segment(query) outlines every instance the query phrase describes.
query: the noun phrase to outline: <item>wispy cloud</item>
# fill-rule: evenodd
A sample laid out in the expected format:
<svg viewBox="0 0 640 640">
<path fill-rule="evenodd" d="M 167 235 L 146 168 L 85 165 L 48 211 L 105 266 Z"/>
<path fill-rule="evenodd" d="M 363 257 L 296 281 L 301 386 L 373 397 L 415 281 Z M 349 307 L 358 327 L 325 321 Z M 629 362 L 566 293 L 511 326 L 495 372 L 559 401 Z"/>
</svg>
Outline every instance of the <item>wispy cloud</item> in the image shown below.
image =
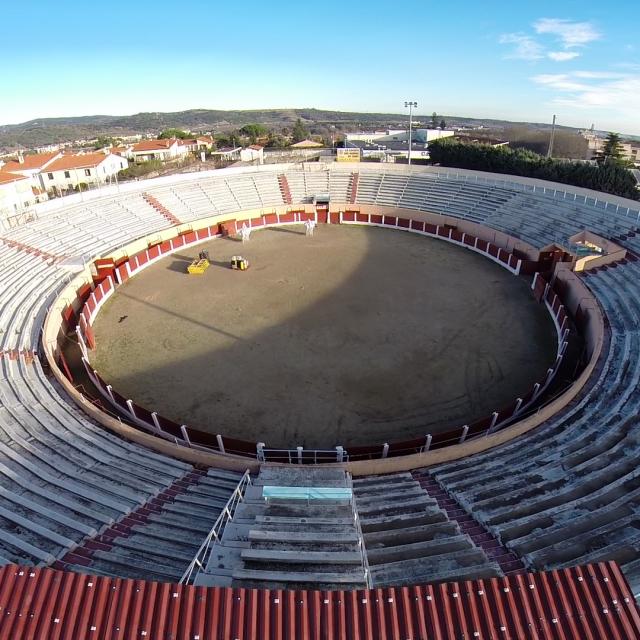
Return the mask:
<svg viewBox="0 0 640 640">
<path fill-rule="evenodd" d="M 533 33 L 526 33 L 522 32 L 502 34 L 499 39 L 499 44 L 512 45 L 512 49 L 505 57 L 533 61 L 547 58 L 556 62 L 564 62 L 572 60 L 580 56 L 580 51 L 590 43 L 602 37 L 594 25 L 588 22 L 554 18 L 542 18 L 532 23 Z"/>
<path fill-rule="evenodd" d="M 600 39 L 601 35 L 591 23 L 587 22 L 578 22 L 565 19 L 549 18 L 543 18 L 536 21 L 533 25 L 535 31 L 539 34 L 548 34 L 556 36 L 560 42 L 564 49 L 569 49 L 583 47 L 596 40 Z"/>
<path fill-rule="evenodd" d="M 528 60 L 533 60 L 540 59 L 544 57 L 543 47 L 530 36 L 522 33 L 510 33 L 501 35 L 499 40 L 500 44 L 504 44 L 513 45 L 513 49 L 507 56 L 508 58 Z"/>
<path fill-rule="evenodd" d="M 548 58 L 558 62 L 567 61 L 575 58 L 581 55 L 577 52 L 569 51 L 552 51 L 547 53 Z"/>
<path fill-rule="evenodd" d="M 531 78 L 533 82 L 552 91 L 556 94 L 552 99 L 552 104 L 578 111 L 587 111 L 594 115 L 600 113 L 610 119 L 613 115 L 633 121 L 640 110 L 640 73 L 624 73 L 593 71 L 577 71 L 572 73 L 558 74 L 542 74 L 536 75 Z"/>
</svg>

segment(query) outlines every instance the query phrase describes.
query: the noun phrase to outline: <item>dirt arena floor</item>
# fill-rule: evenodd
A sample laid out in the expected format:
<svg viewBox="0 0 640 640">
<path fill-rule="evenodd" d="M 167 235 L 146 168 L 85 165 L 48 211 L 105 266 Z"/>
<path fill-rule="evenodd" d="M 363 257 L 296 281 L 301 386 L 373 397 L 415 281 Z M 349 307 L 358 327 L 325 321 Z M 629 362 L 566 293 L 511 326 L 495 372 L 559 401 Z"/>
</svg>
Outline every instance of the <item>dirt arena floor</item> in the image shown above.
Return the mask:
<svg viewBox="0 0 640 640">
<path fill-rule="evenodd" d="M 219 239 L 166 258 L 126 283 L 104 306 L 95 323 L 97 348 L 92 358 L 95 368 L 124 396 L 181 424 L 238 438 L 266 442 L 269 447 L 303 446 L 317 448 L 404 440 L 468 423 L 510 403 L 542 376 L 555 357 L 555 329 L 543 306 L 533 301 L 526 278 L 518 278 L 483 257 L 447 243 L 396 230 L 323 225 L 308 239 L 301 226 L 274 228 L 255 232 L 245 246 L 234 239 Z M 203 276 L 187 275 L 186 268 L 200 249 L 208 249 L 214 263 Z M 228 269 L 229 257 L 240 253 L 252 262 L 246 273 Z"/>
</svg>

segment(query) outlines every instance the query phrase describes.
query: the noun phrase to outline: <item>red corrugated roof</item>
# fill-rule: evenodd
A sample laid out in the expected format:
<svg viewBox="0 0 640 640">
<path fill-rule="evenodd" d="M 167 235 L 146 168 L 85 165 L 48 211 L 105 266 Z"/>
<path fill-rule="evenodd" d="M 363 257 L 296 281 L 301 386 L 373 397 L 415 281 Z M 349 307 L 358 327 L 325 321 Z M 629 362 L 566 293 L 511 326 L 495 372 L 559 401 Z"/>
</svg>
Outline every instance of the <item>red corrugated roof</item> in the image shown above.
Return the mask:
<svg viewBox="0 0 640 640">
<path fill-rule="evenodd" d="M 640 638 L 640 612 L 617 564 L 608 562 L 561 570 L 444 584 L 352 591 L 292 591 L 194 587 L 96 576 L 10 565 L 0 569 L 0 639 L 5 640 L 134 640 L 293 639 L 416 640 L 562 639 L 571 640 L 631 640 Z"/>
</svg>

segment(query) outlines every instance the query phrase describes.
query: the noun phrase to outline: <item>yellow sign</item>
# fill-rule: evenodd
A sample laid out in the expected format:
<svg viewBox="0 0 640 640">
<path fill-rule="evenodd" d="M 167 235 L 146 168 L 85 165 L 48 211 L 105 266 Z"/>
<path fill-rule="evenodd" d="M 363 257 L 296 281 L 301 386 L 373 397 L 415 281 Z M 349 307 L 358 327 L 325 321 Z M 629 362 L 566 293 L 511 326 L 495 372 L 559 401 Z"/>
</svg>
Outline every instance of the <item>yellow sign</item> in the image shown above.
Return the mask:
<svg viewBox="0 0 640 640">
<path fill-rule="evenodd" d="M 361 153 L 359 148 L 337 148 L 337 162 L 360 162 L 360 153 Z"/>
</svg>

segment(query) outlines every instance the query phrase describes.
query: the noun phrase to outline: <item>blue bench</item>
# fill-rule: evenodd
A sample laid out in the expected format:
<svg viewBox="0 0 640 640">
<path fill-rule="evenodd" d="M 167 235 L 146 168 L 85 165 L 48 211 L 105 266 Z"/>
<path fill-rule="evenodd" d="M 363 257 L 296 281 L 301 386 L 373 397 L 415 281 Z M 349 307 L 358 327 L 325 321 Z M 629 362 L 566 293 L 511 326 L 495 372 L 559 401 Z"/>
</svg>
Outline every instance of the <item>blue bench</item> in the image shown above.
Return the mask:
<svg viewBox="0 0 640 640">
<path fill-rule="evenodd" d="M 290 486 L 263 486 L 262 494 L 265 500 L 272 499 L 299 500 L 352 500 L 352 489 L 340 487 L 312 487 Z"/>
</svg>

